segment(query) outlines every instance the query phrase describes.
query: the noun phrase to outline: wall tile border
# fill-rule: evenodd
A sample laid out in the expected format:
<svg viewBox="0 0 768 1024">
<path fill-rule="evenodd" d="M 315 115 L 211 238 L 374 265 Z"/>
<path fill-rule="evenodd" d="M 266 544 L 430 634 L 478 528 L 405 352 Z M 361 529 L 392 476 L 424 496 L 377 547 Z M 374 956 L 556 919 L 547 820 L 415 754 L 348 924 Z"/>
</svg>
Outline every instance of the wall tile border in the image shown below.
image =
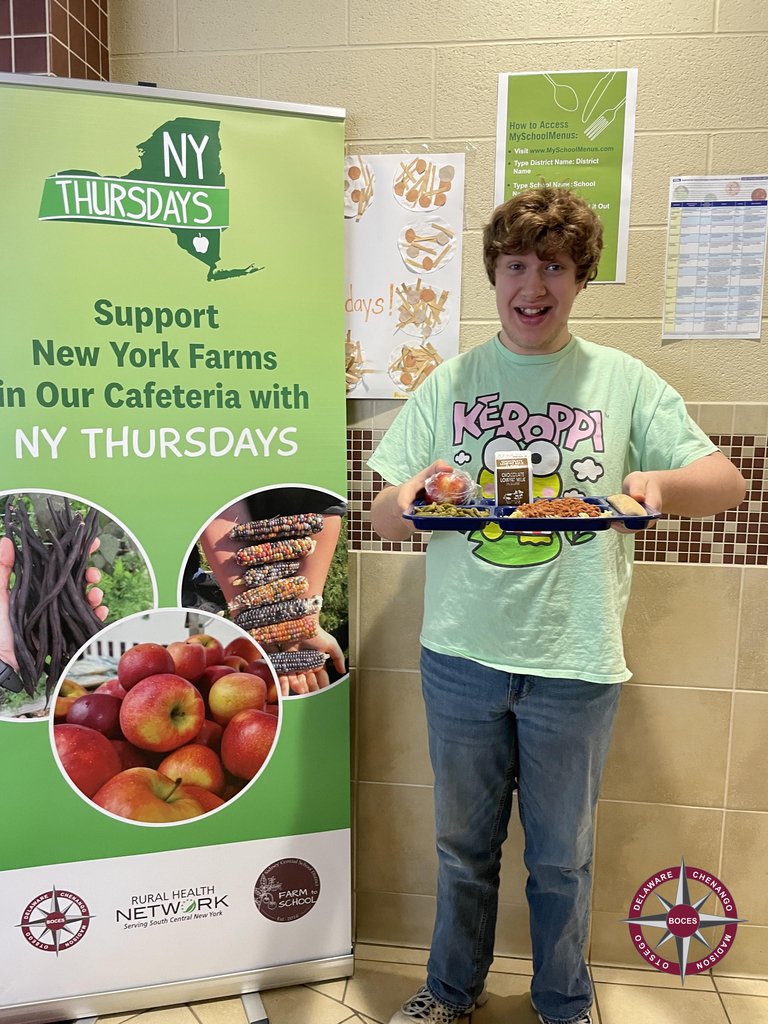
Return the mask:
<svg viewBox="0 0 768 1024">
<path fill-rule="evenodd" d="M 635 555 L 637 561 L 694 564 L 766 566 L 768 562 L 768 493 L 765 486 L 768 469 L 768 438 L 764 433 L 712 434 L 712 439 L 743 473 L 748 485 L 747 497 L 738 508 L 707 519 L 688 519 L 672 516 L 663 518 L 654 529 L 639 533 L 636 538 Z M 382 541 L 373 531 L 370 520 L 371 503 L 384 485 L 383 479 L 365 464 L 385 433 L 385 427 L 354 426 L 348 430 L 349 532 L 350 549 L 354 551 L 398 552 L 425 552 L 430 534 L 418 534 L 409 542 Z"/>
</svg>

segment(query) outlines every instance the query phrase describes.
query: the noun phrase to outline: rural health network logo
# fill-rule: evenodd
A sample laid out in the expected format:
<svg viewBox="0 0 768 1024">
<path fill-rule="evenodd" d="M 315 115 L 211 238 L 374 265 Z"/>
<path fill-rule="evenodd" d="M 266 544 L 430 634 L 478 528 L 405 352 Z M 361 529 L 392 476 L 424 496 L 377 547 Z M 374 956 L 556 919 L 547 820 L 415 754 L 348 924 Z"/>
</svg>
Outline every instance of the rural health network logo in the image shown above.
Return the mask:
<svg viewBox="0 0 768 1024">
<path fill-rule="evenodd" d="M 738 916 L 732 894 L 718 878 L 703 869 L 688 867 L 682 859 L 680 866 L 665 869 L 648 878 L 636 892 L 631 902 L 629 916 L 624 921 L 629 925 L 630 937 L 637 951 L 650 966 L 667 974 L 680 976 L 683 986 L 687 975 L 698 974 L 710 969 L 722 959 L 732 947 L 738 923 L 747 920 Z M 661 912 L 643 914 L 646 902 L 653 894 L 663 908 Z M 702 909 L 713 895 L 719 903 L 723 913 L 704 913 Z M 664 933 L 659 940 L 645 936 L 646 928 L 649 935 L 660 930 Z M 657 951 L 669 943 L 667 956 Z M 697 957 L 702 950 L 696 946 L 705 948 L 707 952 Z M 665 889 L 667 895 L 662 895 L 658 889 Z M 675 953 L 671 955 L 673 945 Z"/>
<path fill-rule="evenodd" d="M 74 893 L 54 886 L 51 890 L 40 894 L 27 905 L 17 926 L 26 940 L 36 949 L 57 954 L 72 947 L 84 937 L 92 917 L 86 904 L 81 897 Z"/>
<path fill-rule="evenodd" d="M 172 889 L 149 893 L 140 893 L 131 895 L 129 904 L 115 909 L 115 922 L 123 929 L 145 929 L 151 927 L 175 925 L 192 921 L 209 920 L 222 917 L 225 910 L 229 910 L 229 894 L 217 893 L 216 886 L 207 884 L 188 888 Z"/>
</svg>

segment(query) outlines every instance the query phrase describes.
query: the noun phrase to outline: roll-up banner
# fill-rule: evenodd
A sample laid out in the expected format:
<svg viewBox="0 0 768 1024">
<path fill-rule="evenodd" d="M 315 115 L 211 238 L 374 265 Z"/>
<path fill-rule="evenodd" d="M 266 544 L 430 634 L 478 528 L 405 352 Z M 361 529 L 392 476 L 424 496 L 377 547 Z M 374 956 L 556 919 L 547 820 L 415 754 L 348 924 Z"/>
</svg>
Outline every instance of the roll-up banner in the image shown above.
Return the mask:
<svg viewBox="0 0 768 1024">
<path fill-rule="evenodd" d="M 350 842 L 345 499 L 346 475 L 343 292 L 343 111 L 137 88 L 0 75 L 0 324 L 0 766 L 4 780 L 0 837 L 0 1017 L 7 1024 L 51 1021 L 221 996 L 351 974 Z"/>
</svg>

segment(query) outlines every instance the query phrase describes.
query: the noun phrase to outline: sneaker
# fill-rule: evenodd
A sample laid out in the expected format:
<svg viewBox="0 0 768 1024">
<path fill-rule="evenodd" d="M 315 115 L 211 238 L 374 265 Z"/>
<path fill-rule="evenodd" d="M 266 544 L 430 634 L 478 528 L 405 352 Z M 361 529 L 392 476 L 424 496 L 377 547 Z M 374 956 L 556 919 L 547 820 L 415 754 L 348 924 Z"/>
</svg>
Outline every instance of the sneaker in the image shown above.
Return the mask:
<svg viewBox="0 0 768 1024">
<path fill-rule="evenodd" d="M 573 1024 L 592 1024 L 591 1011 L 586 1011 L 571 1023 Z M 537 1016 L 540 1024 L 551 1024 L 542 1015 L 537 1013 Z"/>
<path fill-rule="evenodd" d="M 425 984 L 390 1018 L 389 1024 L 451 1024 L 470 1014 L 475 1008 L 483 1005 L 487 1002 L 488 994 L 485 986 L 473 1005 L 461 1010 L 456 1010 L 437 1000 Z"/>
</svg>

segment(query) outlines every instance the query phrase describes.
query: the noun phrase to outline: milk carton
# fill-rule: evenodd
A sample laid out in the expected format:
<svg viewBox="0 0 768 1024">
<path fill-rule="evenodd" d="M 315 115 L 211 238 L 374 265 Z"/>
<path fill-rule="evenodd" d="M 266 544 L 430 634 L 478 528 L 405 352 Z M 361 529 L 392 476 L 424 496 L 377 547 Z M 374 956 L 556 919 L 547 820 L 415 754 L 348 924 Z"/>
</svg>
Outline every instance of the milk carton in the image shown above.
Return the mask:
<svg viewBox="0 0 768 1024">
<path fill-rule="evenodd" d="M 497 505 L 518 505 L 532 501 L 533 497 L 532 468 L 530 452 L 521 450 L 501 451 L 495 453 L 494 477 L 495 487 L 495 500 Z"/>
</svg>

